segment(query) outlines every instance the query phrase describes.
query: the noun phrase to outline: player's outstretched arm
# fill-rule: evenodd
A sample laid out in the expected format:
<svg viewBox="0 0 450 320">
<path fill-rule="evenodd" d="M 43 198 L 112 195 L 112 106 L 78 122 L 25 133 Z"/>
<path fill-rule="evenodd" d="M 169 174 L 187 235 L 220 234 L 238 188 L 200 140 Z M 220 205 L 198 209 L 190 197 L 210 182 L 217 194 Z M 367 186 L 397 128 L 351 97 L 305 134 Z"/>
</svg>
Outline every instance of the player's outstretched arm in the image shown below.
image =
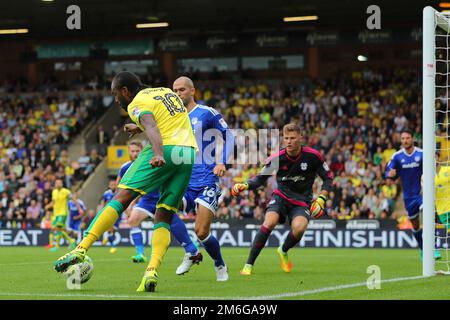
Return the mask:
<svg viewBox="0 0 450 320">
<path fill-rule="evenodd" d="M 142 131 L 137 125 L 132 123 L 127 123 L 129 124 L 125 124 L 124 129 L 125 132 L 129 133 L 129 138 L 131 138 L 135 135 L 141 133 Z"/>
<path fill-rule="evenodd" d="M 234 185 L 231 190 L 232 195 L 236 197 L 240 192 L 247 190 L 254 190 L 259 188 L 260 187 L 265 185 L 269 177 L 273 174 L 274 170 L 274 169 L 270 168 L 269 166 L 265 165 L 257 176 L 251 179 L 245 183 L 239 183 Z"/>
<path fill-rule="evenodd" d="M 163 151 L 163 147 L 161 134 L 155 120 L 154 116 L 150 113 L 145 113 L 140 118 L 140 123 L 144 129 L 144 131 L 152 146 L 154 154 L 149 164 L 153 167 L 162 167 L 165 163 Z"/>
</svg>

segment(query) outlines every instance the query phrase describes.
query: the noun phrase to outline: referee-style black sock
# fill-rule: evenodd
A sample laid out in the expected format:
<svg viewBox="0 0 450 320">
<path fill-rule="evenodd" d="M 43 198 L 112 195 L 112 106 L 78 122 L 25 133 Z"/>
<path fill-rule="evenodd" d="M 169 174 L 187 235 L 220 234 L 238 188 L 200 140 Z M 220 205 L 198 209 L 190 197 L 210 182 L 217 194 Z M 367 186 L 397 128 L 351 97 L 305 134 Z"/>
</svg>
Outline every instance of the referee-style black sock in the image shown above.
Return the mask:
<svg viewBox="0 0 450 320">
<path fill-rule="evenodd" d="M 282 251 L 286 253 L 288 250 L 298 244 L 302 237 L 302 233 L 298 239 L 295 235 L 294 235 L 292 231 L 290 231 L 284 242 L 282 246 Z"/>
<path fill-rule="evenodd" d="M 271 230 L 261 225 L 260 229 L 256 235 L 252 244 L 252 247 L 249 256 L 247 260 L 247 264 L 249 264 L 253 265 L 256 259 L 265 245 L 271 233 Z"/>
</svg>

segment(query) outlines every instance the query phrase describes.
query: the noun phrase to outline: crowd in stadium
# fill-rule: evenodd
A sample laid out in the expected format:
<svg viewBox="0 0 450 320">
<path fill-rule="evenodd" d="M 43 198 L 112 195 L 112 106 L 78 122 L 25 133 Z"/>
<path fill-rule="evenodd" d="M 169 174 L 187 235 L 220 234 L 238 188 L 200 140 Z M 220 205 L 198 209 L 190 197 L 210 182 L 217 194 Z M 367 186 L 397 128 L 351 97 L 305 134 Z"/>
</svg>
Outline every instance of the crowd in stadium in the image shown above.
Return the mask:
<svg viewBox="0 0 450 320">
<path fill-rule="evenodd" d="M 39 226 L 46 216 L 51 216 L 51 210 L 44 210 L 51 200 L 51 194 L 56 178 L 62 178 L 68 188 L 73 187 L 86 179 L 102 158 L 94 148 L 77 159 L 69 159 L 67 147 L 72 137 L 87 123 L 92 119 L 96 105 L 95 97 L 83 98 L 76 96 L 70 98 L 62 94 L 49 93 L 29 96 L 22 95 L 11 96 L 0 99 L 0 154 L 1 158 L 0 169 L 0 227 L 20 227 Z"/>
<path fill-rule="evenodd" d="M 301 81 L 272 87 L 261 84 L 249 85 L 239 85 L 233 88 L 216 87 L 212 84 L 199 89 L 197 93 L 199 101 L 215 107 L 222 113 L 232 128 L 280 128 L 286 123 L 293 121 L 300 123 L 304 129 L 305 144 L 320 151 L 335 175 L 334 187 L 327 203 L 326 211 L 329 216 L 338 219 L 366 218 L 375 219 L 398 218 L 392 215 L 396 201 L 400 193 L 397 185 L 384 180 L 385 167 L 400 144 L 400 133 L 402 129 L 408 128 L 412 130 L 417 143 L 421 144 L 420 76 L 416 70 L 397 69 L 387 72 L 369 70 L 344 74 L 340 74 L 335 78 L 317 82 Z M 229 190 L 233 183 L 242 182 L 258 172 L 257 166 L 234 166 L 223 180 L 223 196 L 217 216 L 223 219 L 253 217 L 261 220 L 275 183 L 275 179 L 269 179 L 267 188 L 259 192 L 250 191 L 245 195 L 236 199 L 231 197 Z"/>
<path fill-rule="evenodd" d="M 408 128 L 413 131 L 417 144 L 421 145 L 421 118 L 420 75 L 416 69 L 392 69 L 388 71 L 369 70 L 340 73 L 333 78 L 316 81 L 301 79 L 286 81 L 221 81 L 196 82 L 196 101 L 213 107 L 222 113 L 231 128 L 254 129 L 277 129 L 292 121 L 299 122 L 304 129 L 305 144 L 320 151 L 335 175 L 334 186 L 326 205 L 327 216 L 337 219 L 351 219 L 358 218 L 379 219 L 398 218 L 393 214 L 400 191 L 399 186 L 384 179 L 385 166 L 399 146 L 401 129 Z M 2 169 L 0 173 L 0 227 L 13 220 L 37 225 L 50 212 L 45 212 L 44 207 L 49 201 L 53 182 L 56 177 L 63 177 L 67 187 L 84 180 L 101 158 L 95 151 L 78 159 L 68 159 L 67 152 L 57 146 L 69 143 L 70 139 L 98 108 L 95 98 L 86 99 L 49 95 L 25 99 L 19 96 L 0 100 L 0 148 Z M 230 189 L 234 183 L 242 182 L 258 173 L 258 165 L 238 165 L 234 164 L 222 180 L 222 196 L 216 216 L 220 219 L 236 219 L 255 218 L 261 221 L 276 181 L 270 177 L 266 188 L 257 192 L 249 191 L 236 198 L 231 197 Z M 315 191 L 321 186 L 318 180 Z M 246 142 L 238 139 L 239 145 Z"/>
</svg>

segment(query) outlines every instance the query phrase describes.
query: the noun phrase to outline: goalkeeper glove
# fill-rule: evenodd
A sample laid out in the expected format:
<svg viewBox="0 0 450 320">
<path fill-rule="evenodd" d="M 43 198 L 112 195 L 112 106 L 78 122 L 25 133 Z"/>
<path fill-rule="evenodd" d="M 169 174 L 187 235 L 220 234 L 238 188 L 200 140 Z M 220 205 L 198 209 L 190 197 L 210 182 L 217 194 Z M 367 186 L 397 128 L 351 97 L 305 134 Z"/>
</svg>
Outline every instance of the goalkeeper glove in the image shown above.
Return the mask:
<svg viewBox="0 0 450 320">
<path fill-rule="evenodd" d="M 320 195 L 312 204 L 310 208 L 310 212 L 313 217 L 316 218 L 320 218 L 324 213 L 325 203 L 327 199 L 326 198 L 324 195 Z"/>
<path fill-rule="evenodd" d="M 232 196 L 234 197 L 238 196 L 239 193 L 243 191 L 248 190 L 249 186 L 247 183 L 237 183 L 232 187 L 231 192 Z"/>
</svg>

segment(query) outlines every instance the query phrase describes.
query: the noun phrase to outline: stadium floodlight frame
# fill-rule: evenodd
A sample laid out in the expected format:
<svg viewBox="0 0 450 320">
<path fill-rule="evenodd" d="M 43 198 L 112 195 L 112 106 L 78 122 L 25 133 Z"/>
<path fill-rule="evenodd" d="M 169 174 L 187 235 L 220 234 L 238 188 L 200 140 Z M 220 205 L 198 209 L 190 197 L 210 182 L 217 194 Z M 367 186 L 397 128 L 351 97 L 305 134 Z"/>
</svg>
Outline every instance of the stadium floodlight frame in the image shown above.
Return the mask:
<svg viewBox="0 0 450 320">
<path fill-rule="evenodd" d="M 423 35 L 422 39 L 423 51 L 423 74 L 422 72 L 423 97 L 423 189 L 423 276 L 427 277 L 435 275 L 434 249 L 435 249 L 435 187 L 436 165 L 435 156 L 436 146 L 435 127 L 436 123 L 435 114 L 435 103 L 436 96 L 435 87 L 436 65 L 436 45 L 435 40 L 437 27 L 443 29 L 446 33 L 450 33 L 450 18 L 447 16 L 437 11 L 432 6 L 428 6 L 423 9 Z"/>
</svg>

